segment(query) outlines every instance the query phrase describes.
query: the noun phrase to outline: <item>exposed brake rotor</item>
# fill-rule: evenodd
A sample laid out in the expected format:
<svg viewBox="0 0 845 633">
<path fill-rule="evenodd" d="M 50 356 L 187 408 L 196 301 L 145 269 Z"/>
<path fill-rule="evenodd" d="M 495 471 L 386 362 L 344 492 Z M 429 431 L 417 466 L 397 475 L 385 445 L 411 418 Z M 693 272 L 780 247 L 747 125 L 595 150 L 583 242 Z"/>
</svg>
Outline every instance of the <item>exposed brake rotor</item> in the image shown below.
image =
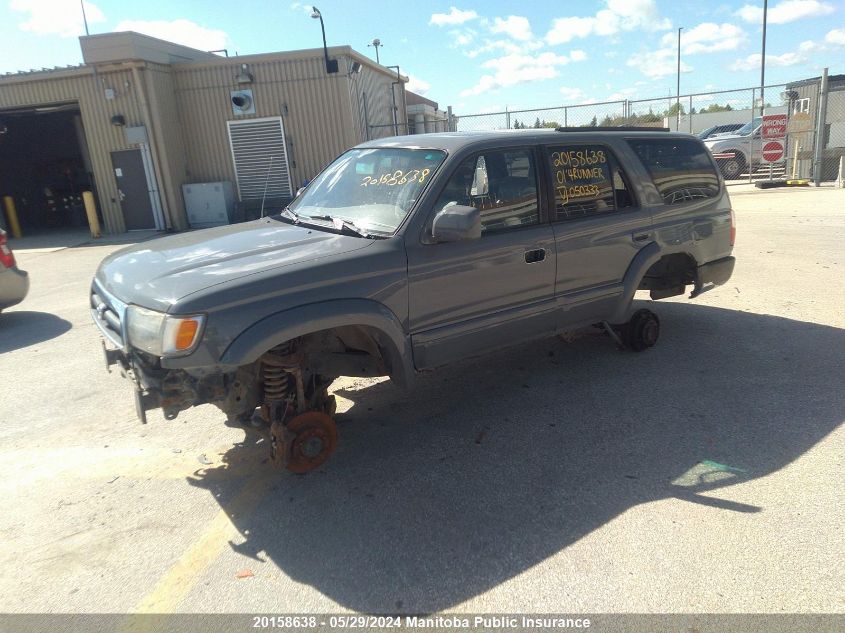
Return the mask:
<svg viewBox="0 0 845 633">
<path fill-rule="evenodd" d="M 293 418 L 286 425 L 275 421 L 271 426 L 272 452 L 271 459 L 276 466 L 299 474 L 308 472 L 322 465 L 337 447 L 337 431 L 335 421 L 328 415 L 320 411 L 307 411 Z"/>
</svg>

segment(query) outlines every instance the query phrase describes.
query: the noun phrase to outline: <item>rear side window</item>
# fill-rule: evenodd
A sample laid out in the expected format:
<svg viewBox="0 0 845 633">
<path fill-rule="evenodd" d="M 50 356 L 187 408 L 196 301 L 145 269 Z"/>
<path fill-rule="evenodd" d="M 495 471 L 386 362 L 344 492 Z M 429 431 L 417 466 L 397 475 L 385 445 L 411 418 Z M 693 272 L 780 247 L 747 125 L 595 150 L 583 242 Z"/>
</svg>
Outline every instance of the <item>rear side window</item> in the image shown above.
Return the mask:
<svg viewBox="0 0 845 633">
<path fill-rule="evenodd" d="M 631 192 L 624 175 L 607 147 L 599 145 L 562 145 L 546 147 L 544 151 L 553 177 L 555 189 L 555 221 L 582 218 L 632 207 L 634 203 Z"/>
<path fill-rule="evenodd" d="M 666 204 L 679 204 L 697 199 L 715 197 L 719 191 L 719 180 L 708 151 L 705 146 L 698 141 L 681 138 L 669 138 L 667 139 L 644 139 L 628 140 L 629 144 L 644 164 Z"/>
</svg>

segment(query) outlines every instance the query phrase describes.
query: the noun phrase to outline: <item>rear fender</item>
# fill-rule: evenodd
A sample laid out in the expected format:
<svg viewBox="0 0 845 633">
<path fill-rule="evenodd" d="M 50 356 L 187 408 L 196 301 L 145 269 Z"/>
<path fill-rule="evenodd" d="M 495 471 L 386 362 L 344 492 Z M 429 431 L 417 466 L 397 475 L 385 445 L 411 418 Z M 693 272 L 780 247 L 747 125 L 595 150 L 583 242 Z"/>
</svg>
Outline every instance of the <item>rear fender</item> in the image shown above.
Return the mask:
<svg viewBox="0 0 845 633">
<path fill-rule="evenodd" d="M 627 320 L 629 311 L 636 291 L 646 273 L 665 253 L 657 243 L 652 242 L 639 251 L 630 264 L 623 281 L 623 291 L 616 309 L 612 316 L 607 320 L 611 323 L 621 323 Z"/>
</svg>

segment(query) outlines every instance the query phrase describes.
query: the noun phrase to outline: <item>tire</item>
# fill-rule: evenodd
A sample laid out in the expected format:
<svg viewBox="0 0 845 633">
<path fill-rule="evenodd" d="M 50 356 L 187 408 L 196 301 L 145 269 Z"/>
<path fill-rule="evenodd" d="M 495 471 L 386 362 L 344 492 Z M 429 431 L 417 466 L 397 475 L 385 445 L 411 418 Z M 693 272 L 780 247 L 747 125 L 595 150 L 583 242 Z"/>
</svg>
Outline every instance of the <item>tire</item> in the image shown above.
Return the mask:
<svg viewBox="0 0 845 633">
<path fill-rule="evenodd" d="M 738 179 L 745 170 L 746 166 L 746 162 L 743 156 L 738 152 L 736 152 L 734 157 L 729 159 L 720 159 L 719 164 L 722 174 L 725 180 L 729 180 Z"/>
<path fill-rule="evenodd" d="M 641 309 L 634 313 L 631 318 L 625 326 L 623 333 L 623 341 L 630 350 L 638 352 L 643 351 L 655 345 L 659 338 L 660 324 L 659 319 L 656 314 L 646 309 Z"/>
</svg>

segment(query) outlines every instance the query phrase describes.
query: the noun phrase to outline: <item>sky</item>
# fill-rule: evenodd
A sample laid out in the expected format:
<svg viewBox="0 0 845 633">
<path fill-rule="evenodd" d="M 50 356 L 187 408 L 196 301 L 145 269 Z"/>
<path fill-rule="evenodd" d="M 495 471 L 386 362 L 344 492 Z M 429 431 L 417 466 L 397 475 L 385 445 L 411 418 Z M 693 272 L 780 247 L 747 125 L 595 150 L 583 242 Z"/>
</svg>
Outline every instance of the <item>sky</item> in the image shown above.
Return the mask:
<svg viewBox="0 0 845 633">
<path fill-rule="evenodd" d="M 374 59 L 373 38 L 381 39 L 380 63 L 399 66 L 410 78 L 409 88 L 463 114 L 674 95 L 676 78 L 677 30 L 681 26 L 681 94 L 760 85 L 762 0 L 707 1 L 627 0 L 505 2 L 501 0 L 463 0 L 418 2 L 316 0 L 323 16 L 329 45 L 348 45 Z M 84 0 L 90 33 L 132 30 L 206 50 L 227 48 L 231 55 L 321 47 L 320 22 L 310 19 L 311 5 L 289 0 L 239 0 L 225 3 L 211 0 Z M 765 83 L 774 84 L 820 75 L 826 65 L 832 74 L 845 73 L 845 0 L 769 0 Z M 0 73 L 81 63 L 78 39 L 84 32 L 79 0 L 0 0 Z"/>
</svg>

